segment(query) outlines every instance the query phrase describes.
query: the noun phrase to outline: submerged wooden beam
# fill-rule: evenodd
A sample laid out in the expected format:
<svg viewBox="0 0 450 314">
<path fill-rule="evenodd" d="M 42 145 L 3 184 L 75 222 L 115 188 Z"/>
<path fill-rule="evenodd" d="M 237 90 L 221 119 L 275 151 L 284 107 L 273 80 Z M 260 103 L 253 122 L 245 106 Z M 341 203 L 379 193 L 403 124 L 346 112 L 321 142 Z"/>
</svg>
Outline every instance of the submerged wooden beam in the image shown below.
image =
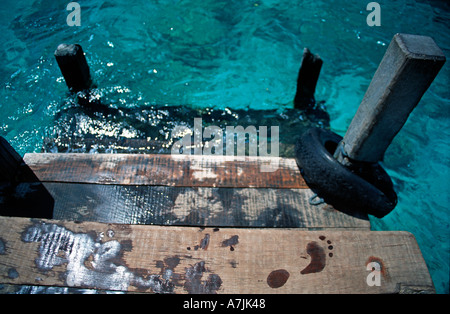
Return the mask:
<svg viewBox="0 0 450 314">
<path fill-rule="evenodd" d="M 446 59 L 442 51 L 431 37 L 405 34 L 396 34 L 390 44 L 383 58 L 343 139 L 335 154 L 335 158 L 344 165 L 350 165 L 352 160 L 362 162 L 377 162 L 382 160 L 385 152 L 395 136 L 403 126 L 409 115 L 416 106 L 444 64 Z"/>
<path fill-rule="evenodd" d="M 406 232 L 324 231 L 309 231 L 277 229 L 190 228 L 108 224 L 89 222 L 79 223 L 54 220 L 37 220 L 0 217 L 0 283 L 72 287 L 93 289 L 163 293 L 395 293 L 414 291 L 413 287 L 421 287 L 422 292 L 434 292 L 434 288 L 424 260 L 413 236 Z"/>
<path fill-rule="evenodd" d="M 299 171 L 294 159 L 263 157 L 246 157 L 240 160 L 224 156 L 183 156 L 139 154 L 25 154 L 24 159 L 27 164 L 36 174 L 41 181 L 52 182 L 85 183 L 123 185 L 151 185 L 205 187 L 301 188 L 308 188 Z M 262 167 L 275 162 L 278 166 L 278 170 L 271 172 L 261 172 Z"/>
</svg>

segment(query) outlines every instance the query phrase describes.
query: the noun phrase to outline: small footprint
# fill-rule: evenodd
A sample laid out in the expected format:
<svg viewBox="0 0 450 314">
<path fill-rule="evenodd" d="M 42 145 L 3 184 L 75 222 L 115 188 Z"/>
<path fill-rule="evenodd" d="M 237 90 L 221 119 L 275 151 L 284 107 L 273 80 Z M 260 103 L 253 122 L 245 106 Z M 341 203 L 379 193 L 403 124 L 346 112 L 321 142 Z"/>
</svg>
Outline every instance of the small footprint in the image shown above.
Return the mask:
<svg viewBox="0 0 450 314">
<path fill-rule="evenodd" d="M 314 241 L 307 244 L 306 250 L 307 254 L 311 256 L 311 260 L 310 264 L 305 267 L 300 273 L 304 275 L 305 274 L 315 273 L 320 272 L 325 268 L 326 264 L 326 253 L 324 249 L 318 242 Z M 328 245 L 327 249 L 330 251 L 333 250 L 332 242 L 329 240 L 325 241 Z M 321 236 L 318 238 L 322 241 L 326 240 L 326 236 Z M 333 257 L 333 253 L 329 251 L 328 255 L 330 258 Z"/>
<path fill-rule="evenodd" d="M 326 250 L 329 250 L 328 254 L 329 258 L 333 257 L 333 253 L 331 251 L 333 250 L 333 246 L 331 240 L 327 240 L 325 236 L 319 236 L 319 238 L 322 242 L 326 240 L 327 241 L 321 245 L 315 241 L 308 243 L 306 249 L 307 254 L 311 256 L 311 262 L 300 272 L 302 275 L 307 274 L 321 272 L 325 268 L 326 264 Z M 267 279 L 267 284 L 272 288 L 279 288 L 283 286 L 288 280 L 290 276 L 289 272 L 284 269 L 273 270 L 268 276 Z M 325 243 L 328 245 L 323 246 Z"/>
</svg>

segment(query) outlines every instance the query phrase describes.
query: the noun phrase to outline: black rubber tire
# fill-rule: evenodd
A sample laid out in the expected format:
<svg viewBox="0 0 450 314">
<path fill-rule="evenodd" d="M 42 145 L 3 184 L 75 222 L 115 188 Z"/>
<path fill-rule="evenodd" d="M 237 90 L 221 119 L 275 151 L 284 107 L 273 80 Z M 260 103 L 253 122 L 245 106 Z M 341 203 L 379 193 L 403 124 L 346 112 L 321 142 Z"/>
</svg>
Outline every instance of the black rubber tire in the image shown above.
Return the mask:
<svg viewBox="0 0 450 314">
<path fill-rule="evenodd" d="M 350 169 L 340 164 L 333 156 L 335 150 L 342 137 L 330 131 L 319 128 L 311 128 L 296 142 L 296 160 L 302 175 L 310 188 L 327 203 L 339 210 L 349 213 L 366 213 L 379 218 L 383 217 L 392 211 L 397 203 L 397 197 L 391 179 L 379 163 L 361 165 L 358 169 Z"/>
</svg>

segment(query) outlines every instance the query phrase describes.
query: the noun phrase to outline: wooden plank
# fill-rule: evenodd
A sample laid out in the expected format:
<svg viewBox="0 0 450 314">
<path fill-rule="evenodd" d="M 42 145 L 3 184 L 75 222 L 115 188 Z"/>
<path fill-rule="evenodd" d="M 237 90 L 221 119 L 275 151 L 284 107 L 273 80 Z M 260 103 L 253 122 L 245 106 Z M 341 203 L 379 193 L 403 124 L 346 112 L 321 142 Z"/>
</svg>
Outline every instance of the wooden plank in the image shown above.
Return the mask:
<svg viewBox="0 0 450 314">
<path fill-rule="evenodd" d="M 294 159 L 262 157 L 247 157 L 237 160 L 232 157 L 218 156 L 187 156 L 128 154 L 82 154 L 71 153 L 67 154 L 25 154 L 24 160 L 42 182 L 63 182 L 105 184 L 134 185 L 194 186 L 213 187 L 250 187 L 273 188 L 307 188 Z M 278 163 L 278 170 L 271 172 L 262 172 L 261 167 L 270 163 Z"/>
<path fill-rule="evenodd" d="M 412 291 L 411 287 L 419 287 L 426 292 L 434 292 L 433 285 L 417 243 L 409 232 L 325 231 L 308 231 L 281 229 L 194 228 L 107 224 L 89 222 L 79 223 L 50 220 L 38 220 L 0 217 L 0 283 L 73 287 L 77 288 L 166 293 L 378 293 L 393 293 Z M 379 285 L 368 285 L 368 279 L 379 278 Z M 370 263 L 375 263 L 380 267 L 379 272 L 374 273 Z"/>
<path fill-rule="evenodd" d="M 171 225 L 207 226 L 262 227 L 290 227 L 314 229 L 335 228 L 370 229 L 370 224 L 367 215 L 359 216 L 353 216 L 337 211 L 327 204 L 315 205 L 310 205 L 309 200 L 314 193 L 308 189 L 224 188 L 192 187 L 143 186 L 131 186 L 55 183 L 43 183 L 55 200 L 54 214 L 52 218 L 66 220 L 109 222 L 113 223 Z"/>
<path fill-rule="evenodd" d="M 304 48 L 303 55 L 302 63 L 299 72 L 297 80 L 297 87 L 296 94 L 294 100 L 294 108 L 299 109 L 305 110 L 310 109 L 315 105 L 315 91 L 316 87 L 323 61 L 318 55 L 314 55 L 310 52 L 308 48 Z"/>
</svg>

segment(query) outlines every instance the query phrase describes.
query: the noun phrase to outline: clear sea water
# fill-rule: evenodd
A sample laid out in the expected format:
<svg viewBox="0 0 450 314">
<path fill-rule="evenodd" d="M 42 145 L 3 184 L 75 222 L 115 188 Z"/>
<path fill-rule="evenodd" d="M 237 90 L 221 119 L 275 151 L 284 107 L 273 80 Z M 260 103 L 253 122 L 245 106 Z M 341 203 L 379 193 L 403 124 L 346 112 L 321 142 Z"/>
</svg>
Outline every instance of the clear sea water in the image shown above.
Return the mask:
<svg viewBox="0 0 450 314">
<path fill-rule="evenodd" d="M 68 1 L 42 0 L 13 1 L 5 0 L 0 4 L 0 87 L 0 135 L 6 138 L 20 154 L 42 151 L 44 139 L 61 138 L 75 136 L 103 140 L 110 138 L 157 140 L 166 137 L 171 126 L 182 123 L 192 124 L 195 114 L 215 115 L 218 123 L 225 124 L 227 119 L 237 121 L 241 116 L 274 117 L 280 124 L 281 143 L 292 144 L 294 136 L 291 126 L 304 120 L 303 116 L 291 110 L 303 47 L 308 47 L 323 58 L 324 63 L 316 92 L 316 99 L 321 101 L 330 115 L 330 128 L 340 135 L 344 134 L 393 35 L 399 32 L 432 36 L 446 56 L 450 57 L 450 6 L 448 1 L 426 0 L 377 1 L 381 6 L 381 27 L 369 27 L 366 23 L 368 1 L 212 0 L 193 0 L 81 1 L 81 27 L 69 27 L 66 23 Z M 394 182 L 400 201 L 394 211 L 383 219 L 371 218 L 372 228 L 376 230 L 407 230 L 416 236 L 438 293 L 449 293 L 450 237 L 450 171 L 450 91 L 450 61 L 445 65 L 386 153 L 384 165 Z M 85 113 L 69 93 L 52 54 L 62 42 L 82 44 L 97 87 L 92 94 L 114 111 L 112 115 Z M 82 146 L 66 150 L 92 152 L 100 151 L 98 145 Z M 47 147 L 47 151 L 60 151 L 61 147 L 54 143 Z M 106 145 L 104 151 L 118 151 Z"/>
</svg>

